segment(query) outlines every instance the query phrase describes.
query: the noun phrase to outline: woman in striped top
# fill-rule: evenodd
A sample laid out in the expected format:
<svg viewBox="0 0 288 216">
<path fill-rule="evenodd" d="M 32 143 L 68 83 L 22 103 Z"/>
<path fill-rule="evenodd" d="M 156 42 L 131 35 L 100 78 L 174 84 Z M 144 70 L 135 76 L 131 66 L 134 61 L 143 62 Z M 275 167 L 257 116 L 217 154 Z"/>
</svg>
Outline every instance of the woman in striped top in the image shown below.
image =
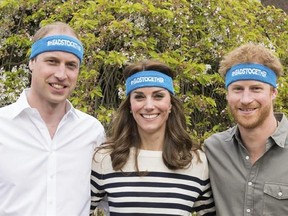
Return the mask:
<svg viewBox="0 0 288 216">
<path fill-rule="evenodd" d="M 126 82 L 126 98 L 121 104 L 108 132 L 108 140 L 96 150 L 93 162 L 91 180 L 92 193 L 91 215 L 103 198 L 107 196 L 110 216 L 145 216 L 162 215 L 187 216 L 194 212 L 198 215 L 208 216 L 215 215 L 214 203 L 210 186 L 206 156 L 193 141 L 186 130 L 186 121 L 181 102 L 174 96 L 173 80 L 174 74 L 170 67 L 158 61 L 148 60 L 133 64 L 125 68 L 124 75 Z"/>
</svg>

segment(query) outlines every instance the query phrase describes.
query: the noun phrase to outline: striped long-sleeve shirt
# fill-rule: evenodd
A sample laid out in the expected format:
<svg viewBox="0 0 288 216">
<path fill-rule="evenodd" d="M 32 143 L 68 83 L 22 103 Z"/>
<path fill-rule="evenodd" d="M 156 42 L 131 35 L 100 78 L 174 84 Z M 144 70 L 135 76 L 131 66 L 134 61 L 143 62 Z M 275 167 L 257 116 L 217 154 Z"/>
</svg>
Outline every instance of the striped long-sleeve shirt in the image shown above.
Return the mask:
<svg viewBox="0 0 288 216">
<path fill-rule="evenodd" d="M 135 152 L 133 147 L 130 152 L 130 156 L 122 172 L 115 172 L 112 167 L 110 155 L 102 151 L 96 153 L 95 158 L 96 161 L 93 161 L 91 181 L 92 189 L 92 193 L 91 213 L 96 208 L 105 195 L 107 195 L 109 207 L 110 216 L 142 216 L 147 215 L 176 216 L 189 215 L 193 212 L 197 212 L 197 215 L 209 216 L 215 214 L 214 202 L 212 196 L 208 173 L 208 166 L 206 158 L 203 152 L 199 152 L 202 162 L 197 162 L 195 156 L 190 167 L 186 169 L 172 170 L 168 169 L 162 161 L 162 151 L 154 151 L 140 150 L 138 157 L 138 164 L 140 171 L 147 171 L 147 174 L 140 176 L 135 172 L 134 156 Z"/>
</svg>

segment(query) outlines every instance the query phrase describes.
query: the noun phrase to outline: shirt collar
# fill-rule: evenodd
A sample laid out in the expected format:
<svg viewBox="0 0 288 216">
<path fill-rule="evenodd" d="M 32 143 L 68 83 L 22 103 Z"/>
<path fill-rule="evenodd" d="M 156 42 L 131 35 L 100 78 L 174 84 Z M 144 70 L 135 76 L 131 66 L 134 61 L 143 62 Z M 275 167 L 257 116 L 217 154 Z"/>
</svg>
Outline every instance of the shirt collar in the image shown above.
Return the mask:
<svg viewBox="0 0 288 216">
<path fill-rule="evenodd" d="M 21 113 L 25 110 L 30 110 L 34 109 L 29 105 L 27 98 L 28 93 L 30 89 L 29 88 L 24 90 L 23 91 L 20 95 L 20 96 L 17 101 L 13 104 L 14 107 L 13 112 L 11 116 L 12 119 L 19 115 Z M 65 116 L 71 115 L 70 114 L 70 113 L 77 118 L 79 118 L 79 116 L 76 111 L 76 110 L 71 103 L 67 100 L 66 101 L 66 112 Z"/>
<path fill-rule="evenodd" d="M 77 118 L 79 118 L 79 116 L 76 111 L 76 110 L 73 106 L 69 100 L 66 100 L 66 115 L 70 114 L 70 113 Z"/>
<path fill-rule="evenodd" d="M 271 136 L 273 140 L 274 140 L 277 145 L 283 148 L 285 147 L 285 144 L 287 136 L 288 132 L 287 134 L 288 121 L 286 117 L 283 113 L 276 113 L 274 114 L 276 118 L 276 119 L 279 123 L 278 122 L 278 126 L 275 132 Z"/>
<path fill-rule="evenodd" d="M 270 136 L 278 146 L 284 148 L 286 140 L 288 134 L 287 129 L 288 125 L 288 121 L 286 117 L 283 113 L 274 113 L 274 115 L 276 119 L 279 123 L 277 128 L 275 132 Z M 235 138 L 239 144 L 240 141 L 241 142 L 240 134 L 238 126 L 237 125 L 227 130 L 229 135 L 226 137 L 226 141 L 230 141 Z"/>
<path fill-rule="evenodd" d="M 13 112 L 11 116 L 12 119 L 19 115 L 21 113 L 25 110 L 32 109 L 28 103 L 27 98 L 27 94 L 29 90 L 30 89 L 25 89 L 20 95 L 20 96 L 14 104 L 11 105 L 14 106 Z"/>
<path fill-rule="evenodd" d="M 237 124 L 236 126 L 230 128 L 226 131 L 228 132 L 226 138 L 225 136 L 225 141 L 229 142 L 230 141 L 237 136 L 238 137 L 239 132 Z M 236 133 L 237 131 L 237 135 Z"/>
</svg>

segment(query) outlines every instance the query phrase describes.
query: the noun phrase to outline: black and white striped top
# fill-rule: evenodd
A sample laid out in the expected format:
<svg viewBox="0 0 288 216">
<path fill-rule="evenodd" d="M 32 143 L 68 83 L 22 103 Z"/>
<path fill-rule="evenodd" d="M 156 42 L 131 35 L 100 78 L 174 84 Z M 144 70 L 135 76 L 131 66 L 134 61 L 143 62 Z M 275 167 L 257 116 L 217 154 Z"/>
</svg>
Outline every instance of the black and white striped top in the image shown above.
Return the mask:
<svg viewBox="0 0 288 216">
<path fill-rule="evenodd" d="M 140 150 L 138 157 L 138 166 L 141 171 L 148 171 L 147 175 L 140 176 L 135 173 L 134 153 L 136 153 L 132 147 L 129 159 L 122 172 L 115 172 L 112 167 L 110 156 L 103 151 L 96 154 L 94 159 L 98 162 L 93 161 L 91 181 L 92 189 L 92 195 L 91 212 L 96 208 L 105 195 L 107 195 L 109 207 L 110 216 L 142 216 L 146 215 L 152 216 L 157 215 L 166 216 L 172 216 L 191 215 L 191 212 L 197 212 L 197 215 L 209 216 L 215 214 L 214 202 L 212 196 L 208 174 L 208 166 L 206 158 L 203 152 L 199 152 L 202 163 L 196 161 L 196 157 L 193 159 L 192 164 L 189 168 L 174 171 L 167 168 L 163 162 L 161 151 L 154 151 Z"/>
</svg>

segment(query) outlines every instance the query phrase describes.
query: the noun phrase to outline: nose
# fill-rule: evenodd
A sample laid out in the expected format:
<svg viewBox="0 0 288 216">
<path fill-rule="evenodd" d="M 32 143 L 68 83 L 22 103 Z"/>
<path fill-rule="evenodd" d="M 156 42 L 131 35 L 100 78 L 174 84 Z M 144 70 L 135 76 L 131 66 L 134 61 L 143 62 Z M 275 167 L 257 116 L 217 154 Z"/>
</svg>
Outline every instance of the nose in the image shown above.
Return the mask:
<svg viewBox="0 0 288 216">
<path fill-rule="evenodd" d="M 59 65 L 56 70 L 54 74 L 57 79 L 62 80 L 66 79 L 67 76 L 66 71 L 66 66 L 63 64 L 59 64 Z"/>
<path fill-rule="evenodd" d="M 253 98 L 250 91 L 248 90 L 244 90 L 241 97 L 241 100 L 240 100 L 242 104 L 248 104 L 252 102 L 253 100 Z"/>
<path fill-rule="evenodd" d="M 146 110 L 150 110 L 154 109 L 154 101 L 151 99 L 153 98 L 147 97 L 146 102 L 144 106 L 144 107 Z"/>
</svg>

